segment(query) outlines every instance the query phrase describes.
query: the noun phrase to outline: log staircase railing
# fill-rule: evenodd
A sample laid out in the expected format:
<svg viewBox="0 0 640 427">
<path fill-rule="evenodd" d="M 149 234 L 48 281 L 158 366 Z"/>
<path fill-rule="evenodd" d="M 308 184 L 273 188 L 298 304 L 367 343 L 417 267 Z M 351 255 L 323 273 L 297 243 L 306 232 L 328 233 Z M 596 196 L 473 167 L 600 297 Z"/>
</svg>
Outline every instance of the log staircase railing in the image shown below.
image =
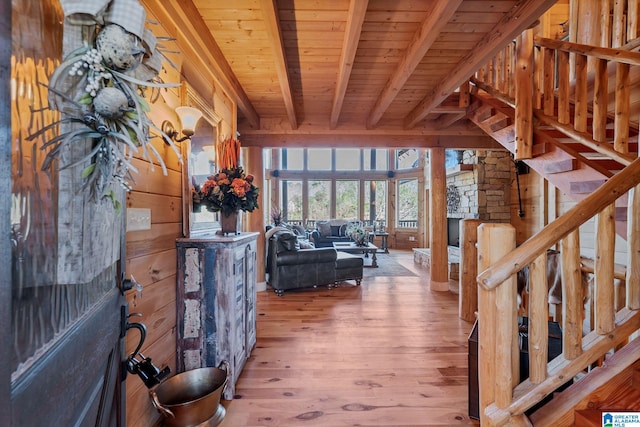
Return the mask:
<svg viewBox="0 0 640 427">
<path fill-rule="evenodd" d="M 547 141 L 555 135 L 554 147 L 561 147 L 565 141 L 606 158 L 617 169 L 609 172 L 599 167 L 604 177 L 599 188 L 580 198 L 575 206 L 517 248 L 514 228 L 507 224 L 483 224 L 478 227 L 478 320 L 480 412 L 482 426 L 531 425 L 531 420 L 525 413 L 566 382 L 587 371 L 589 367 L 614 349 L 622 349 L 640 326 L 640 161 L 637 157 L 637 125 L 629 114 L 631 81 L 640 81 L 640 53 L 630 51 L 640 45 L 639 40 L 634 40 L 619 49 L 601 48 L 535 37 L 529 32 L 501 52 L 474 76 L 471 83 L 514 108 L 511 112 L 503 111 L 504 117 L 489 115 L 476 120 L 488 122 L 488 130 L 502 132 L 494 137 L 519 159 L 534 159 L 536 151 L 535 141 Z M 549 311 L 546 271 L 546 253 L 552 247 L 561 248 L 563 297 L 562 306 L 563 354 L 547 363 L 547 348 Z M 594 306 L 595 327 L 585 335 L 583 331 L 584 297 L 581 281 L 580 226 L 595 217 Z M 516 273 L 529 265 L 529 378 L 520 383 L 517 319 Z M 616 309 L 614 283 L 616 219 L 616 201 L 626 206 L 626 232 L 622 235 L 627 238 L 626 308 Z M 568 153 L 577 154 L 577 167 L 587 167 L 578 163 L 586 157 L 575 148 L 567 148 Z M 535 425 L 554 425 L 553 417 L 544 416 Z M 544 138 L 539 137 L 540 128 L 548 132 Z M 511 126 L 512 130 L 504 131 L 504 126 Z"/>
</svg>

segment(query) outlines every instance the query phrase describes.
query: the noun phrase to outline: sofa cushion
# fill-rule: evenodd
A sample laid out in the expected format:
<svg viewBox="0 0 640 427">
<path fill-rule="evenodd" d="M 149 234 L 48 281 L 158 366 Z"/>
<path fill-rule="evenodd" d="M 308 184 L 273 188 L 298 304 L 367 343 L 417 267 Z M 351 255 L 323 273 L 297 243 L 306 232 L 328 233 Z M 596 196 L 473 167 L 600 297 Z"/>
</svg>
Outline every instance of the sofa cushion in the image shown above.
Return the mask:
<svg viewBox="0 0 640 427">
<path fill-rule="evenodd" d="M 340 236 L 341 234 L 340 235 L 341 226 L 339 225 L 332 225 L 330 226 L 331 230 L 331 236 Z"/>
<path fill-rule="evenodd" d="M 319 232 L 322 237 L 326 237 L 332 235 L 331 224 L 327 221 L 318 221 L 317 223 L 317 227 Z"/>
</svg>

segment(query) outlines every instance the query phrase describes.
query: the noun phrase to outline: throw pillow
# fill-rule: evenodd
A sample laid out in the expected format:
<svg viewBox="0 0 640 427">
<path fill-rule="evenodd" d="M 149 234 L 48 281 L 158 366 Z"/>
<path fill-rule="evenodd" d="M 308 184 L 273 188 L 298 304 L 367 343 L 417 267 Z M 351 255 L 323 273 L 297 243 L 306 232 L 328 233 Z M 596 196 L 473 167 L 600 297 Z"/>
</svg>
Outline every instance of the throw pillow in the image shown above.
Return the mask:
<svg viewBox="0 0 640 427">
<path fill-rule="evenodd" d="M 300 248 L 297 237 L 293 233 L 286 231 L 288 232 L 283 232 L 279 233 L 277 238 L 278 240 L 279 252 L 284 251 L 296 251 Z"/>
<path fill-rule="evenodd" d="M 334 225 L 330 226 L 331 230 L 331 236 L 340 236 L 340 232 L 341 226 L 332 226 Z"/>
<path fill-rule="evenodd" d="M 317 222 L 317 227 L 321 237 L 327 237 L 331 235 L 331 227 L 329 223 L 327 222 Z"/>
<path fill-rule="evenodd" d="M 347 226 L 349 224 L 343 224 L 340 228 L 338 236 L 340 237 L 344 237 L 346 236 L 346 232 Z"/>
</svg>

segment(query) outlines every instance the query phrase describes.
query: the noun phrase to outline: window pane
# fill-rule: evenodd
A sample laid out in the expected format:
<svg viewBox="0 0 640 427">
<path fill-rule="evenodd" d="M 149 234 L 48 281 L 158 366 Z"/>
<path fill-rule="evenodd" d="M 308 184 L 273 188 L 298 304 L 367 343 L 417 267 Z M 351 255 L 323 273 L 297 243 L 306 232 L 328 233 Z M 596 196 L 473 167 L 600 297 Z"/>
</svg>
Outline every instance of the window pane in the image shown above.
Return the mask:
<svg viewBox="0 0 640 427">
<path fill-rule="evenodd" d="M 376 227 L 385 226 L 386 228 L 387 220 L 386 208 L 387 202 L 387 185 L 386 181 L 365 181 L 364 198 L 364 221 L 369 225 L 376 225 Z"/>
<path fill-rule="evenodd" d="M 404 149 L 400 150 L 396 150 L 396 169 L 409 169 L 418 167 L 419 159 L 419 153 L 417 149 Z"/>
<path fill-rule="evenodd" d="M 271 169 L 272 167 L 272 149 L 263 149 L 263 165 L 264 169 Z"/>
<path fill-rule="evenodd" d="M 302 220 L 302 181 L 282 181 L 282 190 L 283 218 L 285 222 L 293 221 L 297 223 Z"/>
<path fill-rule="evenodd" d="M 308 155 L 308 170 L 331 170 L 331 149 L 308 149 L 307 153 Z"/>
<path fill-rule="evenodd" d="M 417 228 L 418 212 L 418 179 L 407 179 L 405 180 L 399 180 L 398 183 L 397 226 L 403 228 Z"/>
<path fill-rule="evenodd" d="M 308 202 L 309 206 L 308 213 L 308 219 L 314 221 L 318 220 L 329 219 L 331 214 L 330 208 L 331 204 L 331 198 L 330 194 L 331 190 L 331 181 L 308 181 Z"/>
<path fill-rule="evenodd" d="M 290 148 L 288 149 L 281 149 L 281 166 L 283 170 L 303 170 L 303 149 L 295 148 Z"/>
<path fill-rule="evenodd" d="M 360 149 L 336 149 L 336 170 L 360 170 Z"/>
<path fill-rule="evenodd" d="M 353 219 L 357 219 L 359 216 L 358 212 L 359 202 L 359 181 L 346 181 L 340 180 L 336 182 L 336 218 Z"/>
<path fill-rule="evenodd" d="M 364 159 L 364 170 L 388 170 L 388 155 L 386 149 L 363 149 Z"/>
</svg>

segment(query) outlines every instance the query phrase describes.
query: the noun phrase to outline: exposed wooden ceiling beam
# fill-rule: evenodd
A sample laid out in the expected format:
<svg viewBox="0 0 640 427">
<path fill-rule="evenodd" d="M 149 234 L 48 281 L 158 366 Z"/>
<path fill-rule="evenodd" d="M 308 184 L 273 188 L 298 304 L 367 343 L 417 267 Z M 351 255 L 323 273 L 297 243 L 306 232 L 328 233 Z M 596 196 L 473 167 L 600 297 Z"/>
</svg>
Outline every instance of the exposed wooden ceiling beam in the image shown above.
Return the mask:
<svg viewBox="0 0 640 427">
<path fill-rule="evenodd" d="M 336 88 L 333 99 L 330 120 L 330 126 L 332 129 L 336 127 L 338 122 L 355 57 L 366 12 L 368 5 L 368 0 L 351 0 L 348 14 L 346 27 L 339 65 Z"/>
<path fill-rule="evenodd" d="M 437 127 L 442 129 L 446 128 L 450 126 L 459 120 L 460 120 L 466 116 L 466 110 L 461 112 L 449 114 L 443 114 L 436 119 L 435 122 Z"/>
<path fill-rule="evenodd" d="M 286 58 L 284 51 L 282 37 L 277 10 L 276 0 L 261 0 L 260 4 L 263 14 L 265 25 L 274 54 L 274 61 L 288 118 L 292 128 L 296 129 L 298 125 L 292 94 Z"/>
<path fill-rule="evenodd" d="M 405 128 L 412 128 L 429 114 L 432 109 L 443 101 L 451 92 L 457 88 L 475 72 L 479 64 L 483 64 L 490 59 L 508 43 L 527 28 L 550 7 L 555 4 L 556 0 L 522 0 L 502 18 L 501 22 L 497 25 L 478 42 L 477 46 L 473 49 L 460 61 L 453 74 L 448 76 L 435 86 L 433 90 L 404 118 Z"/>
<path fill-rule="evenodd" d="M 170 1 L 162 0 L 145 0 L 144 4 L 155 12 L 161 22 L 176 22 L 176 31 L 182 33 L 185 42 L 192 46 L 194 51 L 199 55 L 204 63 L 211 66 L 214 72 L 214 78 L 219 81 L 234 97 L 238 107 L 246 117 L 249 124 L 256 129 L 260 127 L 260 118 L 223 54 L 197 9 L 191 0 Z"/>
<path fill-rule="evenodd" d="M 382 116 L 409 78 L 440 33 L 442 29 L 449 21 L 463 0 L 438 0 L 430 11 L 428 16 L 414 35 L 412 40 L 404 56 L 401 60 L 398 67 L 388 80 L 383 90 L 377 99 L 370 113 L 366 124 L 367 128 L 372 128 L 376 126 Z"/>
<path fill-rule="evenodd" d="M 479 149 L 506 150 L 501 145 L 488 136 L 430 135 L 397 134 L 389 135 L 374 135 L 364 132 L 359 134 L 329 136 L 325 134 L 251 134 L 243 133 L 242 138 L 243 147 L 265 147 L 344 148 L 368 148 L 372 147 L 381 148 L 423 148 L 442 147 L 450 149 Z"/>
</svg>

